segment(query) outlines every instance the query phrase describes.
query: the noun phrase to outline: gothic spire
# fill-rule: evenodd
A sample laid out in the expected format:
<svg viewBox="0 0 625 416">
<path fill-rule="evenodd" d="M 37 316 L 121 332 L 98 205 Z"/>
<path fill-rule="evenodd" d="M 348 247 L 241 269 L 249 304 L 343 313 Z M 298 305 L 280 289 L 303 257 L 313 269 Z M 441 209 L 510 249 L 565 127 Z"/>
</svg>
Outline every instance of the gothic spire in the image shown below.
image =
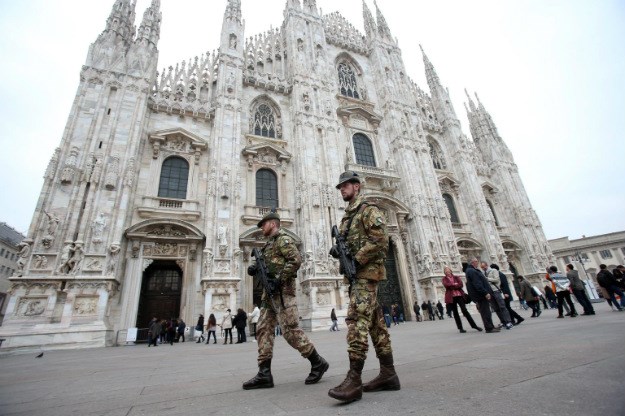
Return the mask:
<svg viewBox="0 0 625 416">
<path fill-rule="evenodd" d="M 383 38 L 387 38 L 388 40 L 392 40 L 392 36 L 389 28 L 383 15 L 377 5 L 376 1 L 374 0 L 374 4 L 376 9 L 376 17 L 378 28 L 378 30 L 380 34 Z"/>
<path fill-rule="evenodd" d="M 377 26 L 374 20 L 371 12 L 366 4 L 365 0 L 363 0 L 363 8 L 364 26 L 366 34 L 369 39 L 376 37 L 377 31 Z"/>
<path fill-rule="evenodd" d="M 422 53 L 426 75 L 427 82 L 430 89 L 433 94 L 440 88 L 442 88 L 439 78 L 435 70 L 433 65 L 430 61 L 421 45 L 419 45 Z"/>
<path fill-rule="evenodd" d="M 156 47 L 160 37 L 160 27 L 162 16 L 160 9 L 160 0 L 152 0 L 151 5 L 145 10 L 141 24 L 140 24 L 135 42 L 139 43 L 143 41 Z"/>
<path fill-rule="evenodd" d="M 228 0 L 227 6 L 224 15 L 224 21 L 235 21 L 239 23 L 243 22 L 242 21 L 241 6 L 241 0 Z"/>
<path fill-rule="evenodd" d="M 467 113 L 469 113 L 469 108 L 471 112 L 475 112 L 476 111 L 476 107 L 468 92 L 465 87 L 465 94 L 467 97 L 469 106 L 467 110 Z M 466 105 L 465 106 L 466 108 Z"/>
<path fill-rule="evenodd" d="M 109 34 L 115 34 L 121 37 L 128 46 L 135 35 L 135 28 L 134 24 L 135 18 L 135 12 L 136 0 L 116 0 L 106 23 L 106 27 L 101 36 Z"/>
<path fill-rule="evenodd" d="M 318 12 L 316 2 L 316 0 L 303 0 L 303 6 L 304 10 L 316 15 Z"/>
<path fill-rule="evenodd" d="M 469 126 L 473 139 L 483 152 L 492 151 L 497 151 L 502 156 L 512 160 L 511 153 L 503 141 L 498 132 L 497 128 L 490 115 L 479 99 L 477 93 L 474 94 L 478 104 L 476 106 L 467 92 L 467 97 L 469 100 L 469 107 L 467 110 L 467 114 L 469 121 Z"/>
</svg>

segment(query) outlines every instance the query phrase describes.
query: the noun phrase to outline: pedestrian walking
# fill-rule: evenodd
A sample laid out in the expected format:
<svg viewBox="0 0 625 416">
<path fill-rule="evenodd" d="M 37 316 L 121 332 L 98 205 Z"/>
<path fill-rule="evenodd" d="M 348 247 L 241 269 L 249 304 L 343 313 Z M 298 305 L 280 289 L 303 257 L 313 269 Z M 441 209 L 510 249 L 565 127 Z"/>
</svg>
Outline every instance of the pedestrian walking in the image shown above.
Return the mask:
<svg viewBox="0 0 625 416">
<path fill-rule="evenodd" d="M 351 255 L 355 263 L 356 281 L 352 283 L 350 290 L 350 298 L 346 321 L 348 332 L 347 337 L 350 368 L 343 383 L 328 391 L 329 396 L 344 402 L 350 402 L 361 399 L 363 391 L 400 390 L 400 382 L 395 370 L 389 332 L 381 317 L 377 299 L 378 282 L 386 279 L 386 271 L 384 263 L 387 254 L 389 242 L 385 216 L 377 206 L 364 200 L 361 194 L 361 182 L 358 173 L 349 171 L 341 174 L 336 188 L 339 189 L 343 200 L 348 203 L 338 231 L 344 237 Z M 368 339 L 370 335 L 380 366 L 379 375 L 371 381 L 363 384 L 361 377 L 368 349 Z"/>
<path fill-rule="evenodd" d="M 572 291 L 577 300 L 582 307 L 584 311 L 582 314 L 584 316 L 595 315 L 594 309 L 586 293 L 584 283 L 579 277 L 578 271 L 573 268 L 575 267 L 571 264 L 566 264 L 566 277 L 569 279 Z"/>
<path fill-rule="evenodd" d="M 556 293 L 558 305 L 558 318 L 564 318 L 563 313 L 563 304 L 565 300 L 570 308 L 570 317 L 577 317 L 576 309 L 571 299 L 570 294 L 570 283 L 569 279 L 565 276 L 558 272 L 557 266 L 549 266 L 549 279 L 556 287 Z"/>
<path fill-rule="evenodd" d="M 473 258 L 467 267 L 466 272 L 468 294 L 475 303 L 478 310 L 481 316 L 486 333 L 491 333 L 500 332 L 499 328 L 495 327 L 492 321 L 491 302 L 492 296 L 489 283 L 486 277 L 480 269 L 478 268 L 479 262 L 477 258 Z"/>
<path fill-rule="evenodd" d="M 275 335 L 274 330 L 279 323 L 282 327 L 284 339 L 305 358 L 309 360 L 311 365 L 310 373 L 305 380 L 305 384 L 313 384 L 318 382 L 329 367 L 327 361 L 319 355 L 314 345 L 299 326 L 299 316 L 297 307 L 296 288 L 297 272 L 302 262 L 301 255 L 292 237 L 282 229 L 279 215 L 272 211 L 263 217 L 257 226 L 262 229 L 263 235 L 268 239 L 261 251 L 262 255 L 270 276 L 274 276 L 279 283 L 279 290 L 270 296 L 264 287 L 263 291 L 260 316 L 258 326 L 258 365 L 259 369 L 257 375 L 243 384 L 243 389 L 270 388 L 274 386 L 271 368 Z M 248 274 L 254 276 L 259 272 L 255 263 L 248 268 Z"/>
<path fill-rule="evenodd" d="M 162 328 L 161 324 L 156 317 L 152 317 L 154 318 L 150 321 L 148 332 L 148 347 L 149 347 L 153 344 L 156 348 L 157 344 L 157 340 L 160 338 Z"/>
<path fill-rule="evenodd" d="M 338 326 L 338 320 L 335 312 L 335 308 L 332 308 L 331 314 L 330 316 L 332 323 L 332 327 L 331 325 L 330 331 L 339 331 Z"/>
<path fill-rule="evenodd" d="M 204 318 L 203 314 L 200 314 L 197 323 L 195 327 L 195 332 L 199 332 L 201 334 L 199 335 L 197 343 L 200 343 L 204 341 L 204 335 L 203 337 L 204 329 Z"/>
<path fill-rule="evenodd" d="M 416 300 L 413 306 L 413 310 L 415 314 L 415 321 L 417 322 L 421 322 L 421 316 L 420 311 L 421 309 L 417 301 Z"/>
<path fill-rule="evenodd" d="M 491 269 L 496 270 L 498 274 L 499 278 L 499 287 L 503 296 L 505 307 L 511 319 L 511 323 L 516 326 L 520 324 L 525 320 L 517 312 L 512 309 L 511 304 L 513 298 L 507 278 L 505 274 L 501 272 L 497 264 L 491 264 Z"/>
</svg>

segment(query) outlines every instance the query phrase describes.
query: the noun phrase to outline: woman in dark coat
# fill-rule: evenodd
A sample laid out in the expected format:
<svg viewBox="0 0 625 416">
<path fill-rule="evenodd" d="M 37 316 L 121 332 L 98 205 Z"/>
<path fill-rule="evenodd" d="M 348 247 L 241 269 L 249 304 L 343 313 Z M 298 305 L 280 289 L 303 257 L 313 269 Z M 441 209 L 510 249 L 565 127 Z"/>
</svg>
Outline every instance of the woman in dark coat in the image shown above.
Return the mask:
<svg viewBox="0 0 625 416">
<path fill-rule="evenodd" d="M 246 336 L 245 332 L 247 323 L 247 315 L 243 309 L 239 308 L 233 322 L 237 330 L 237 343 L 242 343 L 246 342 Z"/>
<path fill-rule="evenodd" d="M 466 333 L 463 327 L 458 311 L 458 307 L 459 307 L 472 328 L 482 332 L 482 328 L 478 327 L 470 314 L 466 308 L 464 298 L 463 283 L 460 277 L 454 275 L 449 267 L 445 267 L 444 271 L 445 275 L 442 280 L 442 284 L 446 287 L 445 298 L 445 303 L 450 305 L 458 330 L 462 333 Z"/>
<path fill-rule="evenodd" d="M 198 339 L 197 343 L 200 343 L 204 341 L 204 335 L 203 337 L 204 327 L 204 318 L 203 314 L 200 314 L 196 325 L 195 330 L 200 332 L 200 336 Z"/>
</svg>

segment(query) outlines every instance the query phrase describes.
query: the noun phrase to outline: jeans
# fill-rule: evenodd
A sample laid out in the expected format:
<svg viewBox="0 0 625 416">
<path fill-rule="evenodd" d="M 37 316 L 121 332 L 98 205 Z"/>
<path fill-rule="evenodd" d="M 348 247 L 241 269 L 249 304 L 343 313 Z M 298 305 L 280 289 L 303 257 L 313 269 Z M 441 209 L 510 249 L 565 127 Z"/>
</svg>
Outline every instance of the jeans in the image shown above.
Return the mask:
<svg viewBox="0 0 625 416">
<path fill-rule="evenodd" d="M 620 310 L 621 309 L 625 308 L 625 295 L 621 289 L 617 286 L 611 286 L 608 288 L 608 292 L 610 295 L 611 300 L 612 298 L 612 302 L 616 308 Z M 618 306 L 618 302 L 616 300 L 616 296 L 614 296 L 615 293 L 621 297 L 621 306 Z"/>
<path fill-rule="evenodd" d="M 330 329 L 330 331 L 339 331 L 338 326 L 338 320 L 332 320 L 332 325 Z"/>
<path fill-rule="evenodd" d="M 391 320 L 390 315 L 386 314 L 384 316 L 384 320 L 387 327 L 388 328 L 390 328 L 391 324 Z"/>
</svg>

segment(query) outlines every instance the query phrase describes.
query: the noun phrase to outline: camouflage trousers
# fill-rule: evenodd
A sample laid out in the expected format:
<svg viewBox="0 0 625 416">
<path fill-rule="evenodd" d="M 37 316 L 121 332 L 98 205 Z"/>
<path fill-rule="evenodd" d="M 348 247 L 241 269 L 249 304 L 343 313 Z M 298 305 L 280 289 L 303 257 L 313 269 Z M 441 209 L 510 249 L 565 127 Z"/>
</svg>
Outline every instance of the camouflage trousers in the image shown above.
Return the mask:
<svg viewBox="0 0 625 416">
<path fill-rule="evenodd" d="M 377 357 L 392 353 L 390 337 L 377 301 L 377 294 L 378 282 L 358 279 L 351 289 L 350 301 L 347 313 L 346 322 L 348 330 L 347 334 L 348 352 L 350 359 L 365 361 L 368 349 L 368 337 L 370 334 Z"/>
<path fill-rule="evenodd" d="M 257 327 L 258 357 L 259 364 L 264 361 L 272 359 L 276 324 L 280 324 L 282 332 L 284 338 L 290 346 L 299 351 L 302 356 L 306 358 L 312 353 L 314 346 L 304 332 L 299 326 L 299 316 L 297 307 L 296 296 L 283 295 L 284 307 L 283 309 L 279 294 L 274 296 L 273 303 L 263 300 L 263 304 L 261 310 Z"/>
</svg>

